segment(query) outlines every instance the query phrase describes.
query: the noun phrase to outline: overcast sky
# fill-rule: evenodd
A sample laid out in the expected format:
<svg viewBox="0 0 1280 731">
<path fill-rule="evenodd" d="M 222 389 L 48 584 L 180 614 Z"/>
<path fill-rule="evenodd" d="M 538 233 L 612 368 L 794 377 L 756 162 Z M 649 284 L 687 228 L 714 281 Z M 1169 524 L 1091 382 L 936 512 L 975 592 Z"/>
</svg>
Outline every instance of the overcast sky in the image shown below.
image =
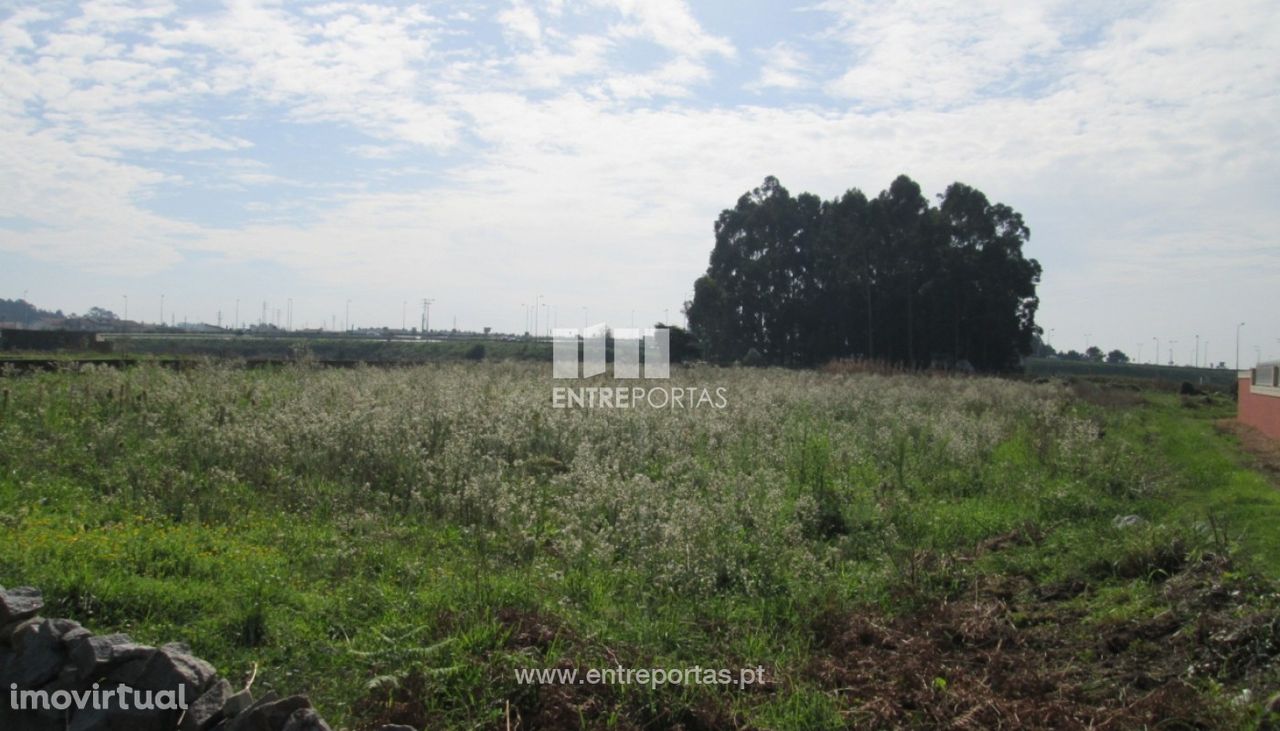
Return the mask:
<svg viewBox="0 0 1280 731">
<path fill-rule="evenodd" d="M 603 320 L 622 325 L 675 317 L 710 255 L 715 216 L 769 174 L 793 191 L 832 197 L 855 186 L 872 196 L 905 172 L 933 196 L 957 180 L 1023 212 L 1033 234 L 1027 253 L 1044 265 L 1039 321 L 1057 347 L 1083 349 L 1086 340 L 1151 360 L 1157 344 L 1189 363 L 1197 333 L 1212 359 L 1234 364 L 1236 322 L 1243 321 L 1241 363 L 1280 354 L 1280 3 L 1263 2 L 822 2 L 802 6 L 773 1 L 568 0 L 494 3 L 0 2 L 0 294 L 74 312 L 98 305 L 145 320 L 158 319 L 161 294 L 176 317 L 230 323 L 238 297 L 242 322 L 294 302 L 294 326 L 342 323 L 349 298 L 352 323 L 400 325 L 404 300 L 413 324 L 422 297 L 434 297 L 433 325 L 522 330 L 525 305 L 541 294 L 561 326 Z"/>
</svg>

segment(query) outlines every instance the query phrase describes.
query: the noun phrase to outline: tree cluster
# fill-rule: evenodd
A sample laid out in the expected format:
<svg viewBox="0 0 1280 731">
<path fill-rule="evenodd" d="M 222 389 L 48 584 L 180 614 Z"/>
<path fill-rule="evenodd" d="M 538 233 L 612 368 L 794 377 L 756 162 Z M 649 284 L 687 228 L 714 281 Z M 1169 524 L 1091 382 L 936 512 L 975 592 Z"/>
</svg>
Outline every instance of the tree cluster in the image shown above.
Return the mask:
<svg viewBox="0 0 1280 731">
<path fill-rule="evenodd" d="M 739 361 L 751 352 L 771 364 L 810 365 L 841 357 L 860 357 L 917 367 L 954 365 L 963 360 L 981 370 L 1009 370 L 1032 349 L 1040 265 L 1021 251 L 1030 234 L 1020 214 L 1003 204 L 991 204 L 982 192 L 961 183 L 952 183 L 932 206 L 912 179 L 902 175 L 873 199 L 854 188 L 830 202 L 807 192 L 794 197 L 773 177 L 739 199 L 735 207 L 722 212 L 715 224 L 715 243 L 707 273 L 695 282 L 693 299 L 686 306 L 690 329 L 710 360 Z"/>
</svg>

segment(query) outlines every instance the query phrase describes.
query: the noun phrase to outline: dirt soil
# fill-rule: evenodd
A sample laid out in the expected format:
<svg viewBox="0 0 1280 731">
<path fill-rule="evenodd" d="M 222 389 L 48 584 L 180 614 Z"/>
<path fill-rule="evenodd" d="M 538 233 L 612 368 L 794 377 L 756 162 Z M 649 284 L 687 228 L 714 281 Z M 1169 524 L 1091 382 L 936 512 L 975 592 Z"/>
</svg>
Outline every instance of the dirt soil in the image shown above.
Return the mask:
<svg viewBox="0 0 1280 731">
<path fill-rule="evenodd" d="M 1037 588 L 1011 578 L 977 588 L 972 598 L 937 606 L 913 616 L 891 619 L 862 615 L 828 617 L 817 629 L 822 646 L 809 671 L 826 686 L 840 689 L 858 704 L 848 720 L 853 728 L 1041 729 L 1224 728 L 1232 721 L 1204 705 L 1202 695 L 1208 676 L 1228 686 L 1267 681 L 1280 648 L 1280 617 L 1247 612 L 1244 597 L 1263 588 L 1233 584 L 1221 561 L 1211 560 L 1187 567 L 1167 581 L 1162 589 L 1170 608 L 1154 617 L 1103 624 L 1084 622 L 1079 603 L 1069 602 L 1070 595 L 1089 591 L 1081 585 Z"/>
<path fill-rule="evenodd" d="M 843 703 L 847 727 L 862 729 L 1213 729 L 1237 727 L 1241 719 L 1203 702 L 1206 687 L 1216 686 L 1233 696 L 1246 686 L 1258 693 L 1277 681 L 1280 656 L 1280 616 L 1251 609 L 1249 599 L 1275 590 L 1233 573 L 1226 560 L 1212 557 L 1182 566 L 1158 587 L 1165 609 L 1153 617 L 1089 622 L 1083 608 L 1093 589 L 1082 582 L 1037 587 L 1021 577 L 992 577 L 971 588 L 962 599 L 934 605 L 904 617 L 871 612 L 822 612 L 811 622 L 813 648 L 809 662 L 791 679 L 757 689 L 706 695 L 691 708 L 674 695 L 647 696 L 610 686 L 572 685 L 515 688 L 497 729 L 750 729 L 749 708 L 796 680 L 825 689 Z M 583 639 L 553 616 L 511 609 L 500 611 L 497 619 L 510 630 L 506 651 L 529 655 L 531 668 L 553 644 L 563 652 L 559 667 L 593 666 L 572 660 L 575 655 L 597 656 L 600 647 Z M 419 700 L 433 693 L 430 680 L 419 678 L 408 681 L 388 704 L 386 696 L 357 710 L 359 729 L 393 721 L 434 729 L 443 721 Z M 613 660 L 623 666 L 646 667 L 644 658 L 620 657 Z M 509 678 L 495 675 L 494 683 L 510 684 Z"/>
</svg>

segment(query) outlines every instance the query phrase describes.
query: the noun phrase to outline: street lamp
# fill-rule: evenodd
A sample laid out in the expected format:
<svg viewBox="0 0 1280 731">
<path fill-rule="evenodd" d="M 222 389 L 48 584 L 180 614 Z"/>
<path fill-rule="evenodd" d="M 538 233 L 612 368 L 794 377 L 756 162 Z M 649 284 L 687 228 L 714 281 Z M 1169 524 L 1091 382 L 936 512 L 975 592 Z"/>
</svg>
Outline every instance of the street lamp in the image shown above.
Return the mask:
<svg viewBox="0 0 1280 731">
<path fill-rule="evenodd" d="M 1200 347 L 1199 343 L 1200 335 L 1196 333 L 1195 338 L 1195 351 L 1194 366 L 1198 368 L 1199 366 L 1199 359 Z"/>
<path fill-rule="evenodd" d="M 1175 339 L 1168 339 L 1168 344 L 1167 351 L 1169 355 L 1169 365 L 1172 366 L 1174 365 L 1174 345 L 1176 345 L 1178 341 Z"/>
<path fill-rule="evenodd" d="M 1152 337 L 1156 344 L 1156 351 L 1154 364 L 1158 366 L 1160 363 L 1160 339 L 1157 337 Z"/>
<path fill-rule="evenodd" d="M 1244 322 L 1240 322 L 1237 326 L 1236 335 L 1236 361 L 1235 368 L 1238 373 L 1239 370 L 1239 352 L 1240 330 L 1245 324 Z"/>
<path fill-rule="evenodd" d="M 344 331 L 350 332 L 349 317 L 349 312 L 351 300 L 347 298 L 346 303 L 344 317 Z"/>
</svg>

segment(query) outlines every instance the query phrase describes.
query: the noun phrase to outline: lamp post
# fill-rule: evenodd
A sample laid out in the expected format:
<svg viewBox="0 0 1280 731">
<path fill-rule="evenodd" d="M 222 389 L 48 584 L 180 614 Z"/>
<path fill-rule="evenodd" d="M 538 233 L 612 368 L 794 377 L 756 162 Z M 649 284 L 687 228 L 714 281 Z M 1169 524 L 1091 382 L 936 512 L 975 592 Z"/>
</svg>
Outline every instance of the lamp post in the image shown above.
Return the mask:
<svg viewBox="0 0 1280 731">
<path fill-rule="evenodd" d="M 350 299 L 347 299 L 345 304 L 344 323 L 344 331 L 349 332 L 350 328 L 349 319 L 349 313 L 351 301 Z"/>
<path fill-rule="evenodd" d="M 1199 368 L 1200 338 L 1199 334 L 1195 334 L 1195 351 L 1194 366 Z"/>
<path fill-rule="evenodd" d="M 162 293 L 160 296 L 160 311 L 159 324 L 163 327 L 163 322 L 165 294 Z"/>
<path fill-rule="evenodd" d="M 124 307 L 123 326 L 125 330 L 127 330 L 128 314 L 128 294 L 123 295 Z"/>
<path fill-rule="evenodd" d="M 1156 348 L 1155 359 L 1154 364 L 1158 366 L 1160 361 L 1160 339 L 1157 337 L 1153 337 L 1154 342 L 1155 340 Z"/>
<path fill-rule="evenodd" d="M 1238 373 L 1239 370 L 1239 352 L 1240 330 L 1245 324 L 1244 322 L 1240 322 L 1237 326 L 1236 335 L 1236 361 L 1235 368 Z"/>
<path fill-rule="evenodd" d="M 1174 346 L 1179 342 L 1175 339 L 1168 339 L 1168 344 L 1167 351 L 1169 355 L 1169 365 L 1172 366 L 1174 365 Z"/>
<path fill-rule="evenodd" d="M 533 317 L 533 334 L 535 338 L 539 336 L 539 316 L 540 314 L 542 294 L 538 294 L 535 299 Z"/>
</svg>

